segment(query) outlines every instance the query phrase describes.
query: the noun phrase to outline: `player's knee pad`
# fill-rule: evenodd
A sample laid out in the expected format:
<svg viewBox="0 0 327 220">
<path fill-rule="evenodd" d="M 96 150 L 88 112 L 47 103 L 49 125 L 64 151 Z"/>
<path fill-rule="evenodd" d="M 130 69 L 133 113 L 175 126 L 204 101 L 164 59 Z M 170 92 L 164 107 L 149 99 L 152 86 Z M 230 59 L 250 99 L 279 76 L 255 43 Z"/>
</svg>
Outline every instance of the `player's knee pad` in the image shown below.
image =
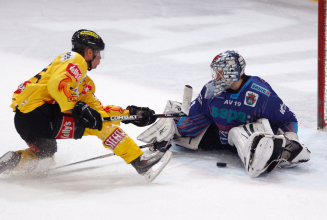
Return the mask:
<svg viewBox="0 0 327 220">
<path fill-rule="evenodd" d="M 25 140 L 26 143 L 31 151 L 40 159 L 49 158 L 53 156 L 57 151 L 57 143 L 55 139 L 45 138 L 38 137 L 27 135 L 21 135 L 22 139 Z"/>
<path fill-rule="evenodd" d="M 61 116 L 57 118 L 56 125 L 54 129 L 54 131 L 51 137 L 51 138 L 58 139 L 81 139 L 84 133 L 85 129 L 85 124 L 81 121 L 77 121 L 73 119 L 75 118 L 68 116 Z"/>
<path fill-rule="evenodd" d="M 137 139 L 143 142 L 148 143 L 156 143 L 156 144 L 161 143 L 163 144 L 160 144 L 160 150 L 158 147 L 159 150 L 166 151 L 170 146 L 172 139 L 176 136 L 180 136 L 177 130 L 176 124 L 172 118 L 160 118 L 157 122 L 150 127 L 137 137 Z"/>
<path fill-rule="evenodd" d="M 36 138 L 35 141 L 31 142 L 26 142 L 29 147 L 35 154 L 39 159 L 43 159 L 52 157 L 57 151 L 57 144 L 55 139 Z"/>
</svg>

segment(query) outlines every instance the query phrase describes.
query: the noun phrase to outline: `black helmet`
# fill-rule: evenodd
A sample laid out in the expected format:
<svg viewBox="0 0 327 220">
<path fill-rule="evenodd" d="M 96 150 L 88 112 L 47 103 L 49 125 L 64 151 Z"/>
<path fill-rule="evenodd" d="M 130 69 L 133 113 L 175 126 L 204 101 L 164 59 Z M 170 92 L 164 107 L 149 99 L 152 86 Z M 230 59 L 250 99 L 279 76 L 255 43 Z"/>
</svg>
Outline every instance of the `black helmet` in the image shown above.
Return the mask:
<svg viewBox="0 0 327 220">
<path fill-rule="evenodd" d="M 105 45 L 101 37 L 94 32 L 94 31 L 83 29 L 76 31 L 73 35 L 71 40 L 72 42 L 72 51 L 76 52 L 80 54 L 84 57 L 84 52 L 87 47 L 93 48 L 94 52 L 94 56 L 93 60 L 89 61 L 89 72 L 92 68 L 92 64 L 91 63 L 95 58 L 98 52 L 103 50 L 105 49 Z"/>
<path fill-rule="evenodd" d="M 82 29 L 77 31 L 76 31 L 72 37 L 72 51 L 80 53 L 83 57 L 86 47 L 90 47 L 95 50 L 97 51 L 101 51 L 104 50 L 105 46 L 105 45 L 101 37 L 91 30 Z"/>
</svg>

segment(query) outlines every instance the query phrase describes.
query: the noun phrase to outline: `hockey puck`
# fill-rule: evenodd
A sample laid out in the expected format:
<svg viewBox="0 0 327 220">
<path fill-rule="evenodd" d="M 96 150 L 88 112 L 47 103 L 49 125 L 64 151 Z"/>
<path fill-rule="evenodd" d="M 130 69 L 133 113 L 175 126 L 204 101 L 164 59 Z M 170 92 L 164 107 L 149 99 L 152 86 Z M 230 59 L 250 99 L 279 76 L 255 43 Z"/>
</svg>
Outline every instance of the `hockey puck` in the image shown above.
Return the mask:
<svg viewBox="0 0 327 220">
<path fill-rule="evenodd" d="M 221 162 L 217 162 L 217 166 L 220 167 L 226 167 L 227 163 Z"/>
</svg>

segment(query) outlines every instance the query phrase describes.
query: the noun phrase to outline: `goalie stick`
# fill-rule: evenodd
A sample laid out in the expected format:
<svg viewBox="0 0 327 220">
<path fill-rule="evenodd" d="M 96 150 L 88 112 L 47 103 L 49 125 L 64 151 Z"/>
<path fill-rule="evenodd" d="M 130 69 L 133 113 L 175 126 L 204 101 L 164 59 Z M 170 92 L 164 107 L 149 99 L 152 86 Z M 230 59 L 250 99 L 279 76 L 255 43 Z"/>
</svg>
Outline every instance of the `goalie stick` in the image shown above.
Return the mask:
<svg viewBox="0 0 327 220">
<path fill-rule="evenodd" d="M 182 107 L 181 106 L 181 111 L 182 112 L 169 114 L 170 113 L 162 114 L 155 114 L 153 115 L 157 118 L 164 118 L 183 117 L 188 116 L 191 104 L 193 91 L 192 87 L 188 85 L 185 85 L 184 89 Z M 142 118 L 142 115 L 131 115 L 129 116 L 119 116 L 105 117 L 104 116 L 103 121 L 130 121 L 137 120 Z"/>
</svg>

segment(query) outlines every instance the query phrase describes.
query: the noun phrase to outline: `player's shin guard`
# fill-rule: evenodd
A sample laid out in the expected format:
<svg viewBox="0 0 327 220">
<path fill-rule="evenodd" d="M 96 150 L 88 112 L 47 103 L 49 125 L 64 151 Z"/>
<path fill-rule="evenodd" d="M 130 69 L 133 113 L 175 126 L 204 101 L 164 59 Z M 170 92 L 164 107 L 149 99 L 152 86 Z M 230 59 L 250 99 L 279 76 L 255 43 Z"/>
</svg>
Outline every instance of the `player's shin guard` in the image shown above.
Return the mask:
<svg viewBox="0 0 327 220">
<path fill-rule="evenodd" d="M 48 170 L 49 168 L 50 167 L 55 165 L 54 156 L 53 154 L 51 157 L 43 158 L 38 157 L 29 147 L 28 149 L 17 151 L 15 152 L 21 154 L 21 156 L 20 160 L 18 164 L 13 170 L 14 171 L 19 171 L 36 172 L 40 172 Z"/>
<path fill-rule="evenodd" d="M 104 147 L 108 148 L 114 151 L 115 154 L 125 160 L 127 164 L 131 163 L 138 173 L 144 176 L 147 181 L 150 182 L 154 180 L 168 163 L 172 156 L 172 152 L 167 152 L 163 153 L 158 151 L 149 155 L 145 155 L 131 138 L 123 131 L 116 125 L 110 122 L 104 122 L 103 127 L 101 131 L 90 129 L 86 129 L 86 135 L 90 134 L 98 136 L 103 142 Z"/>
<path fill-rule="evenodd" d="M 8 152 L 0 158 L 0 173 L 4 172 L 6 173 L 12 171 L 31 171 L 35 170 L 35 168 L 39 166 L 40 161 L 42 161 L 42 165 L 41 166 L 43 170 L 45 170 L 50 166 L 54 164 L 54 157 L 48 158 L 42 160 L 38 158 L 38 157 L 32 150 L 28 148 L 29 149 L 21 150 L 14 152 L 12 151 Z M 48 166 L 44 165 L 48 164 Z"/>
<path fill-rule="evenodd" d="M 116 155 L 121 157 L 128 164 L 143 154 L 143 153 L 134 141 L 121 129 L 116 125 L 108 121 L 104 122 L 103 123 L 103 127 L 101 131 L 99 131 L 95 129 L 90 129 L 86 128 L 84 136 L 85 135 L 94 135 L 101 139 L 104 147 L 113 150 L 113 151 Z"/>
<path fill-rule="evenodd" d="M 39 159 L 35 153 L 30 149 L 28 147 L 28 149 L 16 151 L 17 154 L 18 152 L 21 156 L 20 160 L 16 167 L 12 170 L 15 171 L 19 171 L 32 170 L 34 167 L 36 163 L 35 162 Z"/>
</svg>

